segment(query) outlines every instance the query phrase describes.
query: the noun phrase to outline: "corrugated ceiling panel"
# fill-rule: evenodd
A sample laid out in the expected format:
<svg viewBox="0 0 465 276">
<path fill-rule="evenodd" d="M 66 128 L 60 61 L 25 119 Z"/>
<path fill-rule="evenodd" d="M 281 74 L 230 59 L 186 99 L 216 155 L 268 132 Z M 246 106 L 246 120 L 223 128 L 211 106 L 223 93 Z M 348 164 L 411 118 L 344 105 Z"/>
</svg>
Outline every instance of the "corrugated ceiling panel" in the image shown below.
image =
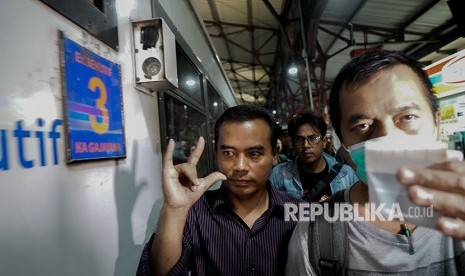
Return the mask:
<svg viewBox="0 0 465 276">
<path fill-rule="evenodd" d="M 249 17 L 248 0 L 215 0 L 216 6 L 218 12 L 220 21 L 227 22 L 232 22 L 242 24 L 249 24 Z M 255 1 L 257 0 L 251 2 L 252 22 L 253 25 L 261 26 L 276 27 L 278 23 L 277 21 L 269 11 L 262 1 Z M 270 2 L 273 7 L 278 14 L 282 11 L 283 0 L 272 0 Z M 206 1 L 204 0 L 196 0 L 196 4 L 198 1 L 199 3 L 204 2 L 200 5 L 204 6 Z"/>
<path fill-rule="evenodd" d="M 330 0 L 327 4 L 321 18 L 323 19 L 339 21 L 347 21 L 349 18 L 355 11 L 363 0 Z"/>
<path fill-rule="evenodd" d="M 354 23 L 372 26 L 390 28 L 397 28 L 401 27 L 402 23 L 409 19 L 412 14 L 424 7 L 425 1 L 416 1 L 394 0 L 371 0 L 366 2 L 363 7 L 354 19 Z"/>
<path fill-rule="evenodd" d="M 258 26 L 264 26 L 276 28 L 279 26 L 277 19 L 273 16 L 269 10 L 262 1 L 258 1 L 254 0 L 256 1 L 252 1 L 253 13 L 253 19 L 252 24 Z M 283 7 L 283 0 L 271 0 L 270 3 L 273 7 L 276 12 L 276 13 L 281 14 Z"/>
<path fill-rule="evenodd" d="M 324 20 L 342 22 L 348 22 L 357 9 L 364 0 L 332 0 L 328 1 L 327 5 L 322 15 L 321 19 Z M 338 40 L 332 35 L 319 30 L 318 36 L 318 40 L 321 46 L 324 51 L 328 51 L 328 47 L 333 44 Z M 344 27 L 341 25 L 322 25 L 327 29 L 332 32 L 338 34 L 344 30 Z M 329 50 L 328 55 L 336 51 L 336 48 L 332 47 Z"/>
<path fill-rule="evenodd" d="M 197 10 L 202 17 L 203 20 L 213 20 L 212 14 L 209 6 L 208 1 L 204 0 L 193 0 L 194 4 Z"/>
<path fill-rule="evenodd" d="M 245 0 L 216 0 L 216 5 L 218 12 L 219 16 L 219 20 L 223 22 L 232 22 L 240 24 L 248 24 L 247 1 Z"/>
<path fill-rule="evenodd" d="M 407 27 L 407 30 L 425 33 L 432 31 L 435 28 L 443 24 L 448 20 L 452 19 L 452 15 L 446 1 L 441 1 L 435 5 L 435 6 L 422 16 L 416 21 L 414 23 Z"/>
</svg>

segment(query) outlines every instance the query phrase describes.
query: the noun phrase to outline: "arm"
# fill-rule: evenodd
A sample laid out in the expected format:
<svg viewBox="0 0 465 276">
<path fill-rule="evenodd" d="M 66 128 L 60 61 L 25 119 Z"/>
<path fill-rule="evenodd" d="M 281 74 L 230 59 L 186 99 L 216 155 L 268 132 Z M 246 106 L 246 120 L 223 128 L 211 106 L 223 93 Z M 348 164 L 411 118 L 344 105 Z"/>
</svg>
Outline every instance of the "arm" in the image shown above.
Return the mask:
<svg viewBox="0 0 465 276">
<path fill-rule="evenodd" d="M 455 238 L 465 240 L 465 162 L 446 162 L 422 169 L 406 168 L 401 168 L 397 174 L 398 181 L 406 187 L 410 200 L 416 204 L 422 206 L 432 206 L 434 210 L 441 212 L 444 216 L 438 219 L 437 224 L 437 228 L 445 234 Z"/>
<path fill-rule="evenodd" d="M 153 271 L 153 275 L 166 275 L 178 261 L 182 252 L 182 240 L 188 212 L 192 205 L 200 198 L 202 194 L 218 181 L 227 178 L 222 174 L 216 171 L 204 178 L 197 178 L 196 165 L 203 151 L 205 143 L 204 139 L 200 138 L 195 149 L 189 158 L 188 162 L 174 166 L 172 159 L 172 155 L 174 148 L 174 141 L 170 140 L 164 157 L 163 168 L 163 181 L 162 185 L 164 198 L 164 203 L 161 211 L 153 244 L 151 250 L 151 259 Z"/>
</svg>

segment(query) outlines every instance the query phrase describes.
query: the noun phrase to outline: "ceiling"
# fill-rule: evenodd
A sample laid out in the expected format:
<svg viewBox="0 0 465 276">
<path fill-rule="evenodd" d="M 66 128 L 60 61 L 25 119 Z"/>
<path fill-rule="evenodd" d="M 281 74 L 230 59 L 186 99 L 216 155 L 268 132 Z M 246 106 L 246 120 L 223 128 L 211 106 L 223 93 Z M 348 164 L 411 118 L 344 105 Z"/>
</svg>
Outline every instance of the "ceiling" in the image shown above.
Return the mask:
<svg viewBox="0 0 465 276">
<path fill-rule="evenodd" d="M 291 116 L 302 110 L 312 109 L 324 114 L 329 89 L 334 78 L 342 66 L 349 61 L 354 50 L 384 49 L 401 51 L 411 55 L 426 65 L 465 48 L 465 39 L 461 37 L 446 0 L 300 0 L 190 0 L 204 22 L 214 47 L 232 86 L 238 103 L 259 104 L 274 112 L 280 123 L 285 124 Z M 294 75 L 289 75 L 288 70 L 291 65 L 295 65 L 299 71 Z M 311 85 L 307 85 L 309 78 Z"/>
</svg>

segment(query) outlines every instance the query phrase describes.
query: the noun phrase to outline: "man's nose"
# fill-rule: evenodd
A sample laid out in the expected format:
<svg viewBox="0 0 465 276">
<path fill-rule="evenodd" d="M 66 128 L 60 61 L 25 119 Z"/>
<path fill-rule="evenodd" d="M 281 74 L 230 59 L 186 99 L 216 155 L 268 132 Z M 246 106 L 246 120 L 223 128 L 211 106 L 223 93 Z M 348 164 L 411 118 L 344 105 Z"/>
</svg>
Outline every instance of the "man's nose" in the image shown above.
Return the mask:
<svg viewBox="0 0 465 276">
<path fill-rule="evenodd" d="M 239 154 L 235 161 L 234 168 L 237 171 L 242 171 L 247 170 L 248 162 L 247 157 L 243 154 Z"/>
<path fill-rule="evenodd" d="M 311 145 L 310 141 L 308 140 L 310 139 L 304 139 L 303 142 L 302 146 L 305 147 L 310 147 Z"/>
<path fill-rule="evenodd" d="M 376 125 L 375 132 L 374 130 L 370 138 L 372 139 L 380 137 L 387 136 L 389 133 L 389 129 L 386 125 L 385 123 L 379 123 L 377 127 Z"/>
<path fill-rule="evenodd" d="M 375 130 L 372 134 L 372 139 L 375 138 L 392 135 L 403 131 L 396 126 L 392 120 L 388 120 L 381 122 L 377 122 L 377 124 L 375 128 Z"/>
</svg>

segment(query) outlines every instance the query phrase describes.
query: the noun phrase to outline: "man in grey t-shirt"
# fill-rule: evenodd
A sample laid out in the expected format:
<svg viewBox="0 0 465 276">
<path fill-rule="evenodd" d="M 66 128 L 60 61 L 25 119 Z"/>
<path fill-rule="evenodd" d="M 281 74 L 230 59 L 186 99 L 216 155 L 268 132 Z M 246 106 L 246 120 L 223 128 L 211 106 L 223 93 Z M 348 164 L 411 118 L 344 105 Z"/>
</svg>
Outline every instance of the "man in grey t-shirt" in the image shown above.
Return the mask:
<svg viewBox="0 0 465 276">
<path fill-rule="evenodd" d="M 352 60 L 340 71 L 333 85 L 330 98 L 330 114 L 333 126 L 343 145 L 347 147 L 375 138 L 400 133 L 414 136 L 422 141 L 438 139 L 438 111 L 428 78 L 419 65 L 409 57 L 386 51 L 365 54 Z M 371 220 L 373 221 L 346 221 L 346 230 L 343 234 L 346 248 L 341 249 L 342 242 L 335 246 L 346 253 L 342 265 L 348 275 L 465 275 L 465 243 L 446 236 L 439 231 L 410 224 L 404 224 L 394 221 Z M 321 248 L 315 248 L 315 244 L 323 244 L 308 242 L 316 237 L 326 242 L 333 237 L 326 231 L 315 232 L 320 228 L 309 228 L 309 222 L 300 222 L 296 228 L 290 242 L 286 275 L 326 275 L 321 272 L 319 260 Z M 361 181 L 345 191 L 343 201 L 358 206 L 359 214 L 369 214 L 370 210 L 365 209 L 365 203 L 369 203 L 367 182 L 363 164 L 352 158 L 355 163 L 355 169 Z M 428 192 L 418 187 L 410 197 L 430 196 Z M 449 169 L 448 174 L 463 178 L 462 173 Z M 409 177 L 405 170 L 398 175 L 401 182 Z M 437 175 L 445 172 L 429 172 Z M 336 221 L 336 225 L 342 225 L 341 221 Z M 464 167 L 464 163 L 454 165 Z M 319 216 L 317 220 L 325 219 Z M 343 227 L 333 227 L 337 230 Z"/>
</svg>

